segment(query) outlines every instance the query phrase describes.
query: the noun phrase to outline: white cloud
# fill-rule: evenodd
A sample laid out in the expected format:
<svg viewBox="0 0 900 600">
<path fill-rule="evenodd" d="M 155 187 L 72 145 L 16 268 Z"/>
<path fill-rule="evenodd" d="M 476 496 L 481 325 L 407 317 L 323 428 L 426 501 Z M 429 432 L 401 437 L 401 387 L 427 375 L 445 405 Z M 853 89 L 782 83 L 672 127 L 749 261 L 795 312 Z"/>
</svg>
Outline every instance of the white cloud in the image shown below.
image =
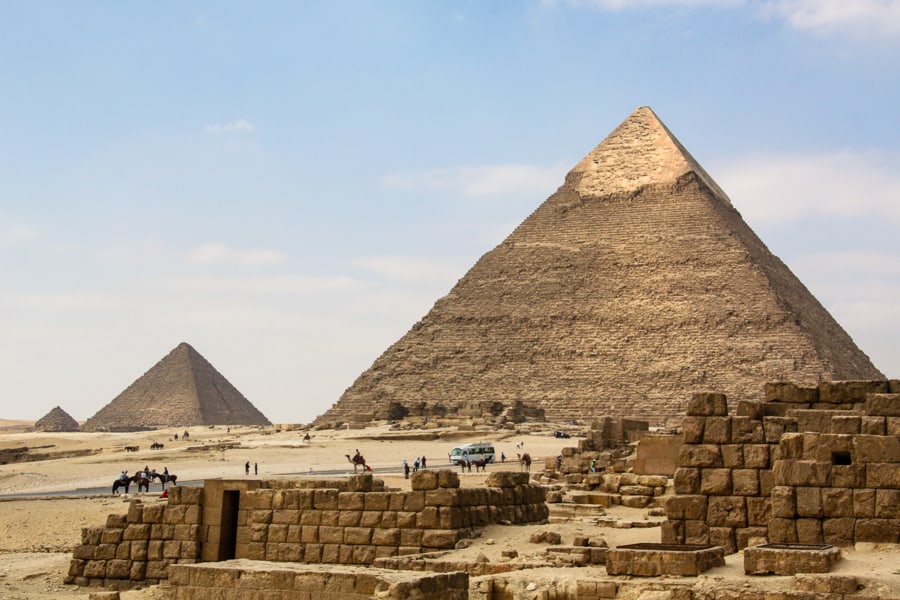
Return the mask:
<svg viewBox="0 0 900 600">
<path fill-rule="evenodd" d="M 550 6 L 560 4 L 611 11 L 618 11 L 666 7 L 701 8 L 751 8 L 759 17 L 781 19 L 794 29 L 829 35 L 849 35 L 859 38 L 880 37 L 892 38 L 900 35 L 900 0 L 545 0 L 544 4 Z"/>
<path fill-rule="evenodd" d="M 222 124 L 208 125 L 204 127 L 204 132 L 211 134 L 251 133 L 255 133 L 257 130 L 255 126 L 250 122 L 244 119 L 240 119 Z"/>
<path fill-rule="evenodd" d="M 762 14 L 784 19 L 794 28 L 822 34 L 836 34 L 847 33 L 857 36 L 895 37 L 900 33 L 900 0 L 765 0 L 757 3 Z"/>
<path fill-rule="evenodd" d="M 283 294 L 328 293 L 345 293 L 358 291 L 365 287 L 363 283 L 346 276 L 317 277 L 293 274 L 262 277 L 207 277 L 169 278 L 158 282 L 164 289 L 185 293 L 216 293 Z"/>
<path fill-rule="evenodd" d="M 218 264 L 235 264 L 243 266 L 256 266 L 283 263 L 287 257 L 281 252 L 275 250 L 256 248 L 241 250 L 233 249 L 221 243 L 209 243 L 197 247 L 188 252 L 187 256 L 192 263 L 205 265 Z"/>
<path fill-rule="evenodd" d="M 900 223 L 900 157 L 873 152 L 863 153 L 845 151 L 819 154 L 761 154 L 743 157 L 712 165 L 711 173 L 720 185 L 729 195 L 740 212 L 750 221 L 756 223 L 791 222 L 814 216 L 845 218 L 871 218 Z"/>
<path fill-rule="evenodd" d="M 449 281 L 454 281 L 465 273 L 466 269 L 472 265 L 474 261 L 470 258 L 448 258 L 444 259 L 426 258 L 398 255 L 379 255 L 356 258 L 353 262 L 355 266 L 390 280 L 423 283 L 441 283 Z"/>
<path fill-rule="evenodd" d="M 565 168 L 559 166 L 549 167 L 533 165 L 521 165 L 512 164 L 490 166 L 435 169 L 419 173 L 405 173 L 391 174 L 382 178 L 382 185 L 387 188 L 407 191 L 424 190 L 445 190 L 468 197 L 479 197 L 494 196 L 511 193 L 542 191 L 552 191 L 560 184 L 565 174 Z"/>
<path fill-rule="evenodd" d="M 0 223 L 0 246 L 5 247 L 15 246 L 29 241 L 38 237 L 38 231 L 31 226 L 20 224 L 8 224 Z"/>
</svg>

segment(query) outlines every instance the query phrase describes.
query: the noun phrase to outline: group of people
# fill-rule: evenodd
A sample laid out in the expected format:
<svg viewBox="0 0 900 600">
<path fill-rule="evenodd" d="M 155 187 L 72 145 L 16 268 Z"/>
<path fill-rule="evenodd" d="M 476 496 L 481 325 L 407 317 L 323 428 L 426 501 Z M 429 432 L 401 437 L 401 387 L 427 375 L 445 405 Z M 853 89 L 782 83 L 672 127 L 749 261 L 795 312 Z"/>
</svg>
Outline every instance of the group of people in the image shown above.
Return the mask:
<svg viewBox="0 0 900 600">
<path fill-rule="evenodd" d="M 245 475 L 249 475 L 250 473 L 250 463 L 248 460 L 245 464 Z M 253 467 L 254 475 L 258 475 L 258 465 L 257 463 L 253 463 Z"/>
<path fill-rule="evenodd" d="M 418 472 L 420 468 L 424 470 L 427 468 L 427 460 L 425 456 L 421 456 L 414 459 L 412 467 L 412 472 Z M 406 459 L 403 459 L 403 463 L 402 463 L 404 475 L 405 478 L 408 479 L 410 474 L 410 466 Z"/>
</svg>

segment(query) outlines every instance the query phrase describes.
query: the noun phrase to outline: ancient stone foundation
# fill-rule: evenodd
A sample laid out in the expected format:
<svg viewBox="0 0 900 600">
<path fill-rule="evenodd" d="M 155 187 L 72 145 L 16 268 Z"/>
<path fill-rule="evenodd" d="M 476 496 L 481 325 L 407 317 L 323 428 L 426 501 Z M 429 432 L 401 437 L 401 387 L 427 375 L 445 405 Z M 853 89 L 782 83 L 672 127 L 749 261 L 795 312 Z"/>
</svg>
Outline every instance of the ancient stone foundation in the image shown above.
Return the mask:
<svg viewBox="0 0 900 600">
<path fill-rule="evenodd" d="M 376 559 L 452 549 L 476 527 L 497 523 L 513 524 L 545 521 L 549 515 L 542 486 L 528 483 L 528 473 L 494 472 L 489 475 L 484 488 L 460 488 L 457 473 L 447 470 L 426 470 L 412 476 L 412 491 L 385 491 L 382 483 L 368 474 L 341 480 L 258 481 L 206 481 L 203 488 L 173 487 L 167 504 L 132 502 L 127 515 L 110 515 L 105 527 L 83 529 L 82 544 L 76 547 L 67 582 L 124 589 L 137 582 L 154 583 L 170 577 L 170 566 L 240 559 L 317 564 L 372 565 Z"/>
<path fill-rule="evenodd" d="M 729 415 L 726 399 L 722 394 L 694 394 L 683 422 L 684 438 L 674 479 L 676 495 L 666 502 L 667 521 L 662 528 L 662 542 L 722 545 L 728 553 L 764 542 L 849 545 L 859 542 L 899 542 L 900 534 L 900 393 L 890 393 L 900 388 L 897 382 L 878 381 L 864 382 L 826 382 L 813 389 L 782 383 L 766 385 L 766 403 L 741 403 L 735 416 Z"/>
</svg>

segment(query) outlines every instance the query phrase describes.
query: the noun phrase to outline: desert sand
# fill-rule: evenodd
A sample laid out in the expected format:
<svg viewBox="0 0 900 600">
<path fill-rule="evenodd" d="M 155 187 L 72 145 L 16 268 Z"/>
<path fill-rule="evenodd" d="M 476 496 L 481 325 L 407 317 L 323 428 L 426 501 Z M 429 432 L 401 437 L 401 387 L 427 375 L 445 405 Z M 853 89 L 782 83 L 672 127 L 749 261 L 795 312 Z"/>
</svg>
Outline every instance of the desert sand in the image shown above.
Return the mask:
<svg viewBox="0 0 900 600">
<path fill-rule="evenodd" d="M 132 473 L 147 466 L 160 472 L 166 467 L 183 481 L 245 477 L 244 464 L 251 462 L 250 476 L 269 479 L 311 474 L 333 477 L 354 471 L 345 456 L 359 450 L 388 487 L 408 489 L 409 483 L 399 470 L 403 460 L 426 455 L 429 468 L 451 468 L 446 456 L 454 446 L 473 441 L 493 441 L 498 453 L 503 450 L 511 463 L 488 468 L 514 470 L 518 443 L 536 459 L 532 472 L 542 471 L 542 459 L 555 457 L 563 447 L 577 445 L 577 439 L 554 439 L 551 426 L 515 431 L 459 431 L 452 429 L 393 431 L 386 425 L 359 430 L 333 430 L 311 431 L 312 440 L 303 442 L 304 431 L 281 431 L 244 427 L 191 427 L 189 440 L 181 440 L 184 428 L 134 433 L 27 433 L 21 423 L 0 422 L 0 451 L 27 446 L 38 454 L 92 452 L 88 455 L 0 465 L 0 599 L 42 600 L 54 598 L 88 598 L 91 590 L 63 584 L 73 546 L 80 542 L 81 527 L 102 526 L 108 514 L 124 514 L 133 498 L 146 502 L 160 502 L 161 484 L 154 483 L 150 492 L 114 496 L 107 489 L 122 469 Z M 659 542 L 659 527 L 627 528 L 602 527 L 588 520 L 548 525 L 490 526 L 479 532 L 470 547 L 456 551 L 460 559 L 471 560 L 481 555 L 492 561 L 500 561 L 503 550 L 515 550 L 522 556 L 542 560 L 544 546 L 528 542 L 534 532 L 551 531 L 561 534 L 563 544 L 571 544 L 576 535 L 605 540 L 610 546 L 638 542 Z M 882 596 L 900 596 L 900 569 L 896 567 L 900 552 L 895 547 L 865 547 L 847 550 L 836 571 L 874 578 L 883 589 Z M 569 576 L 583 577 L 588 571 L 603 576 L 603 567 L 549 567 L 524 574 L 539 587 Z M 714 569 L 700 578 L 710 583 L 744 579 L 741 553 L 728 557 L 726 566 Z M 169 590 L 163 584 L 121 593 L 126 600 L 167 598 Z M 627 520 L 653 520 L 644 509 L 612 508 L 609 515 Z M 104 493 L 85 495 L 81 493 L 47 497 L 36 496 L 45 492 L 61 492 L 102 486 Z M 483 485 L 484 473 L 461 474 L 461 486 Z M 765 587 L 790 586 L 790 578 L 768 577 Z M 165 444 L 163 450 L 150 450 L 153 442 Z M 125 452 L 124 446 L 140 446 L 137 452 Z M 26 493 L 26 498 L 9 497 Z"/>
</svg>

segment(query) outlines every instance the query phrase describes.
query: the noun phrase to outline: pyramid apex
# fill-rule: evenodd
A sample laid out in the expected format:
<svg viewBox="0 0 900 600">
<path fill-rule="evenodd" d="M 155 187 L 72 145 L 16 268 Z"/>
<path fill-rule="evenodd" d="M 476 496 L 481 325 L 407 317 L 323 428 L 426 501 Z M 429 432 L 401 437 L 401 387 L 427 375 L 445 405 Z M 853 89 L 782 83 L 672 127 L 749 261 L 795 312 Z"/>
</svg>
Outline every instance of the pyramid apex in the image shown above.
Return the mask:
<svg viewBox="0 0 900 600">
<path fill-rule="evenodd" d="M 722 200 L 730 204 L 727 196 L 671 132 L 648 105 L 636 109 L 597 146 L 570 171 L 565 180 L 579 193 L 588 196 L 604 196 L 612 194 L 633 192 L 645 186 L 674 183 L 685 174 L 693 172 Z"/>
</svg>

